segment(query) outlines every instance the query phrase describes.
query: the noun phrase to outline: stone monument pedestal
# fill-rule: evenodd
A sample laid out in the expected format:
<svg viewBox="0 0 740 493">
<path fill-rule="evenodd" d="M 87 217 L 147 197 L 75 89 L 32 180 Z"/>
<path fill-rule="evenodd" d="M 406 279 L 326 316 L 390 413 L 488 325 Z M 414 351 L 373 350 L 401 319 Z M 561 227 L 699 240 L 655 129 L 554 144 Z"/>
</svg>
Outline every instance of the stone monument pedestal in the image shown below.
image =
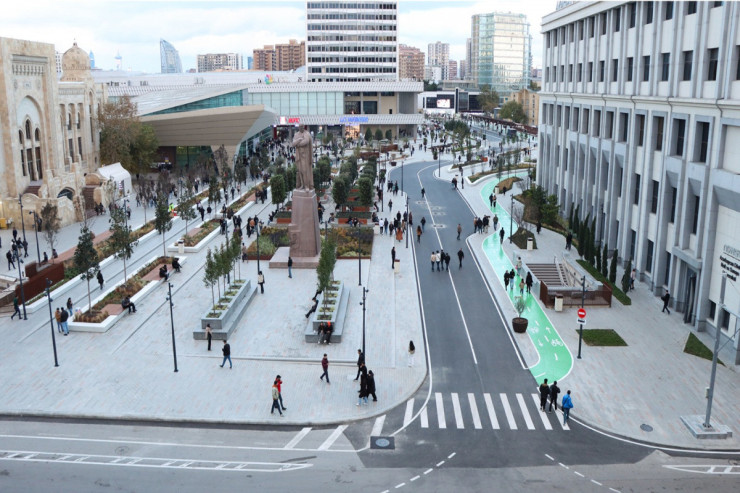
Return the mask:
<svg viewBox="0 0 740 493">
<path fill-rule="evenodd" d="M 292 200 L 291 222 L 288 229 L 290 240 L 290 256 L 293 258 L 294 266 L 298 259 L 307 258 L 318 258 L 321 249 L 320 230 L 320 225 L 318 217 L 316 194 L 314 190 L 297 189 L 293 191 Z"/>
</svg>

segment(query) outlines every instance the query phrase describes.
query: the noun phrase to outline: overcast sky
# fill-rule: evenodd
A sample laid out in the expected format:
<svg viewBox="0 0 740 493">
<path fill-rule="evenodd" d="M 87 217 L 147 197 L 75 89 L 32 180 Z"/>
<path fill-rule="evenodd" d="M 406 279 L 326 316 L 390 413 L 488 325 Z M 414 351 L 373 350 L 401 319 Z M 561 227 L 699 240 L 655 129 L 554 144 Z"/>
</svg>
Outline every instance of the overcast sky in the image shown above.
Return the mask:
<svg viewBox="0 0 740 493">
<path fill-rule="evenodd" d="M 105 69 L 115 68 L 115 55 L 120 51 L 125 69 L 156 73 L 160 71 L 159 39 L 163 38 L 173 44 L 180 54 L 184 70 L 195 67 L 197 54 L 227 52 L 243 53 L 245 64 L 253 49 L 264 45 L 286 42 L 290 39 L 305 40 L 305 1 L 281 0 L 202 1 L 54 0 L 28 0 L 17 2 L 4 2 L 0 16 L 0 36 L 52 43 L 60 53 L 69 48 L 75 39 L 82 50 L 94 52 L 96 66 Z M 472 1 L 400 0 L 399 5 L 399 42 L 417 47 L 426 53 L 428 43 L 438 41 L 450 43 L 450 58 L 457 60 L 464 58 L 465 42 L 470 35 L 471 15 L 495 11 L 525 13 L 528 17 L 533 38 L 533 65 L 541 68 L 542 40 L 540 35 L 541 17 L 555 10 L 556 0 L 502 0 Z"/>
</svg>

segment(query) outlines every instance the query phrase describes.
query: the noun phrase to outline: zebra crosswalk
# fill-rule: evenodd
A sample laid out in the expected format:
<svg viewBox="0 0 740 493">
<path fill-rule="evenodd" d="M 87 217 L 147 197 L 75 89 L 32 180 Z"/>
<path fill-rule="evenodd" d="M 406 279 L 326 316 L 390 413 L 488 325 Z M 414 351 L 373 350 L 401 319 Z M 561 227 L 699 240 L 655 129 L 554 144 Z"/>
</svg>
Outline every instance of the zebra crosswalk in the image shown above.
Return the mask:
<svg viewBox="0 0 740 493">
<path fill-rule="evenodd" d="M 444 394 L 436 391 L 424 406 L 425 399 L 415 397 L 408 400 L 404 408 L 403 419 L 403 428 L 418 427 L 422 429 L 435 428 L 441 429 L 510 430 L 540 430 L 551 431 L 558 429 L 569 431 L 568 425 L 562 424 L 562 413 L 545 413 L 539 410 L 539 395 L 517 393 L 513 395 L 483 393 L 482 396 L 471 393 L 464 394 L 454 393 Z M 387 416 L 383 415 L 376 420 L 373 431 L 381 431 Z"/>
</svg>

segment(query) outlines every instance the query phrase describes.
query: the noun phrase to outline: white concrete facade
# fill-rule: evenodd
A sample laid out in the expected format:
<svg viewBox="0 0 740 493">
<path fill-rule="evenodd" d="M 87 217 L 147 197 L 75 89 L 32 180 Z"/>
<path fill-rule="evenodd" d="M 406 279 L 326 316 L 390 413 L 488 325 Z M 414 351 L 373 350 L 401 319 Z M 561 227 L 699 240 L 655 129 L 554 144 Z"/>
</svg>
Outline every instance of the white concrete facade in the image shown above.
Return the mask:
<svg viewBox="0 0 740 493">
<path fill-rule="evenodd" d="M 611 250 L 618 248 L 621 259 L 632 259 L 641 280 L 648 283 L 657 297 L 669 289 L 675 309 L 684 314 L 684 321 L 699 330 L 720 328 L 726 337 L 734 337 L 737 318 L 730 313 L 740 308 L 740 173 L 740 65 L 740 4 L 736 2 L 577 2 L 544 17 L 542 29 L 544 35 L 543 88 L 540 94 L 539 152 L 537 182 L 556 195 L 565 214 L 573 207 L 580 206 L 581 217 L 596 218 L 596 237 Z M 725 301 L 728 312 L 719 307 L 722 272 L 729 278 Z"/>
</svg>

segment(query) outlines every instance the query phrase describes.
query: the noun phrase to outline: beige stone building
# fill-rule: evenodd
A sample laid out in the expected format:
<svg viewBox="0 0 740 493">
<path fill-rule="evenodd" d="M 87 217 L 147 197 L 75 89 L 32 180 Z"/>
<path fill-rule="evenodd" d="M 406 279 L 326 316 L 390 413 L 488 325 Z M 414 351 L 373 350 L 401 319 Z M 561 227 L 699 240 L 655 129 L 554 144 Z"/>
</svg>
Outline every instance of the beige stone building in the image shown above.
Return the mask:
<svg viewBox="0 0 740 493">
<path fill-rule="evenodd" d="M 80 199 L 88 185 L 91 198 L 101 181 L 96 172 L 100 165 L 99 134 L 95 118 L 99 105 L 107 98 L 103 84 L 95 84 L 90 73 L 90 61 L 88 55 L 75 44 L 62 55 L 62 77 L 58 80 L 56 65 L 55 47 L 51 44 L 0 37 L 0 133 L 5 144 L 0 152 L 0 218 L 20 224 L 20 199 L 25 211 L 40 211 L 47 202 L 57 205 L 62 224 L 68 224 L 81 218 L 83 203 Z"/>
<path fill-rule="evenodd" d="M 521 104 L 527 119 L 526 124 L 532 126 L 537 126 L 539 122 L 539 93 L 525 88 L 511 94 L 511 99 Z"/>
<path fill-rule="evenodd" d="M 425 55 L 420 49 L 400 43 L 399 48 L 399 80 L 411 80 L 422 81 L 424 78 Z"/>
<path fill-rule="evenodd" d="M 253 49 L 253 70 L 278 71 L 287 71 L 294 70 L 305 65 L 306 55 L 306 46 L 305 41 L 299 41 L 291 39 L 287 44 L 266 45 L 261 49 Z"/>
</svg>

